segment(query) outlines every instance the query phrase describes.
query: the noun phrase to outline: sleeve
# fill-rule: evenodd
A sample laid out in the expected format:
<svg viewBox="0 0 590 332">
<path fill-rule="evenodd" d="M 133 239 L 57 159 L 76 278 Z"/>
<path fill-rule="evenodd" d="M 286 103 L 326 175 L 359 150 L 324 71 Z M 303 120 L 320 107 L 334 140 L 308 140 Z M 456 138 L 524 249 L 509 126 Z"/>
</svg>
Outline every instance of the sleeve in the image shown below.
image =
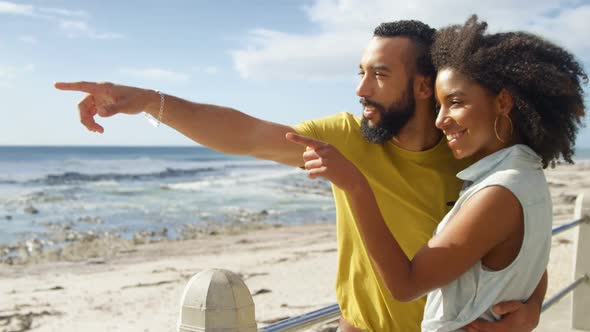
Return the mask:
<svg viewBox="0 0 590 332">
<path fill-rule="evenodd" d="M 292 127 L 299 135 L 307 136 L 322 141 L 333 144 L 344 137 L 346 137 L 354 126 L 355 120 L 354 116 L 348 113 L 340 113 L 338 114 L 318 119 L 306 121 L 300 123 Z"/>
</svg>

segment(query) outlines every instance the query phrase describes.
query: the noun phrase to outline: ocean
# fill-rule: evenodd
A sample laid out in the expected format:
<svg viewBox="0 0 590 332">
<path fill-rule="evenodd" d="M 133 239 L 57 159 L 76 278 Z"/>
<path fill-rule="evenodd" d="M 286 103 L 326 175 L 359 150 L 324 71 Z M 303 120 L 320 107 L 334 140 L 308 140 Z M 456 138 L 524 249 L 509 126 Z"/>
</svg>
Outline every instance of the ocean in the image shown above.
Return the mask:
<svg viewBox="0 0 590 332">
<path fill-rule="evenodd" d="M 590 160 L 590 147 L 588 148 L 576 148 L 574 157 L 573 158 L 574 161 L 579 160 Z"/>
<path fill-rule="evenodd" d="M 225 155 L 203 147 L 0 147 L 0 259 L 21 254 L 31 255 L 35 252 L 108 236 L 139 242 L 190 238 L 197 232 L 206 232 L 211 226 L 243 228 L 256 224 L 277 225 L 335 222 L 335 211 L 329 183 L 324 180 L 310 180 L 302 170 L 248 157 Z M 590 160 L 590 149 L 578 149 L 574 160 Z"/>
<path fill-rule="evenodd" d="M 279 224 L 335 222 L 335 211 L 329 183 L 325 181 L 310 180 L 302 170 L 248 157 L 226 155 L 201 147 L 0 147 L 0 248 L 32 241 L 53 247 L 74 239 L 72 234 L 115 234 L 128 240 L 139 233 L 175 239 L 186 229 L 201 226 L 260 222 Z"/>
</svg>

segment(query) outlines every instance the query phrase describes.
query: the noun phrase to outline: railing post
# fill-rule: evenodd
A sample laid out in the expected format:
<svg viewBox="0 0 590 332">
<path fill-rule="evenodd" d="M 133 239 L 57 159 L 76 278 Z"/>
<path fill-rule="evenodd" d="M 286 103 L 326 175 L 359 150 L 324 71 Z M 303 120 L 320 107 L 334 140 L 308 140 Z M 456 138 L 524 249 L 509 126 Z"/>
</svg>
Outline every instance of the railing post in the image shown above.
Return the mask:
<svg viewBox="0 0 590 332">
<path fill-rule="evenodd" d="M 574 235 L 574 257 L 573 280 L 585 275 L 590 275 L 590 216 L 590 190 L 578 195 L 575 204 L 574 219 L 586 218 L 585 222 L 581 223 L 576 229 L 577 234 Z M 573 292 L 572 297 L 572 317 L 571 326 L 575 329 L 590 331 L 590 312 L 588 311 L 590 307 L 590 282 L 586 282 L 577 287 Z"/>
<path fill-rule="evenodd" d="M 176 332 L 257 332 L 257 325 L 255 319 L 255 312 L 253 299 L 248 288 L 239 276 L 231 271 L 219 269 L 209 269 L 201 272 L 192 277 L 186 286 L 181 299 L 181 310 Z"/>
</svg>

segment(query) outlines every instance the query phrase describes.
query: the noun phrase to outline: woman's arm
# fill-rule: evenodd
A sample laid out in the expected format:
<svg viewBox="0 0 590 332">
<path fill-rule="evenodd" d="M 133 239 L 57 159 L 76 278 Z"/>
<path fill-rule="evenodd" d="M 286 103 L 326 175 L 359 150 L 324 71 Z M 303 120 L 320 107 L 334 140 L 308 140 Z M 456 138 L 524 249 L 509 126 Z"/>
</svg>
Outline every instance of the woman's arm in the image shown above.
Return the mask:
<svg viewBox="0 0 590 332">
<path fill-rule="evenodd" d="M 310 178 L 325 177 L 349 195 L 364 242 L 375 267 L 393 296 L 400 301 L 410 301 L 420 297 L 429 291 L 447 284 L 458 277 L 497 246 L 507 240 L 522 227 L 522 212 L 519 202 L 511 192 L 502 187 L 488 187 L 473 195 L 442 231 L 433 238 L 409 261 L 384 221 L 377 203 L 369 184 L 357 168 L 331 145 L 294 134 L 288 134 L 287 138 L 297 143 L 308 146 L 308 150 L 302 155 Z"/>
<path fill-rule="evenodd" d="M 411 260 L 407 258 L 382 218 L 374 196 L 366 180 L 364 185 L 357 185 L 355 189 L 349 193 L 359 228 L 370 256 L 376 268 L 393 296 L 400 301 L 410 301 L 420 297 L 433 289 L 441 287 L 456 279 L 503 241 L 508 240 L 513 233 L 518 231 L 519 223 L 521 224 L 521 208 L 518 201 L 510 191 L 501 187 L 488 187 L 473 195 L 469 200 L 448 223 L 444 229 L 419 250 Z"/>
</svg>

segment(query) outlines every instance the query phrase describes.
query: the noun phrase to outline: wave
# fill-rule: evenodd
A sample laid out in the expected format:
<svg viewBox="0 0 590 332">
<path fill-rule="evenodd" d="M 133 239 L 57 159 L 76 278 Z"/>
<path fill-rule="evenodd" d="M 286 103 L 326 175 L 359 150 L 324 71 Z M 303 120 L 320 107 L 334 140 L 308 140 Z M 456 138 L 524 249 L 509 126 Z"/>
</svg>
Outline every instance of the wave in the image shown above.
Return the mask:
<svg viewBox="0 0 590 332">
<path fill-rule="evenodd" d="M 198 191 L 205 188 L 212 187 L 232 187 L 236 185 L 261 182 L 288 177 L 302 173 L 297 169 L 282 169 L 269 172 L 267 171 L 263 173 L 249 174 L 235 174 L 229 177 L 215 178 L 209 178 L 197 181 L 183 182 L 163 185 L 162 188 L 164 189 L 186 191 Z"/>
<path fill-rule="evenodd" d="M 163 171 L 158 172 L 129 174 L 123 173 L 110 173 L 88 174 L 77 172 L 66 172 L 59 174 L 50 174 L 42 178 L 29 181 L 29 183 L 51 185 L 59 185 L 85 182 L 124 181 L 142 181 L 154 179 L 162 179 L 180 177 L 193 176 L 202 173 L 218 171 L 218 169 L 216 168 L 205 167 L 207 168 L 181 169 L 167 168 Z"/>
</svg>

